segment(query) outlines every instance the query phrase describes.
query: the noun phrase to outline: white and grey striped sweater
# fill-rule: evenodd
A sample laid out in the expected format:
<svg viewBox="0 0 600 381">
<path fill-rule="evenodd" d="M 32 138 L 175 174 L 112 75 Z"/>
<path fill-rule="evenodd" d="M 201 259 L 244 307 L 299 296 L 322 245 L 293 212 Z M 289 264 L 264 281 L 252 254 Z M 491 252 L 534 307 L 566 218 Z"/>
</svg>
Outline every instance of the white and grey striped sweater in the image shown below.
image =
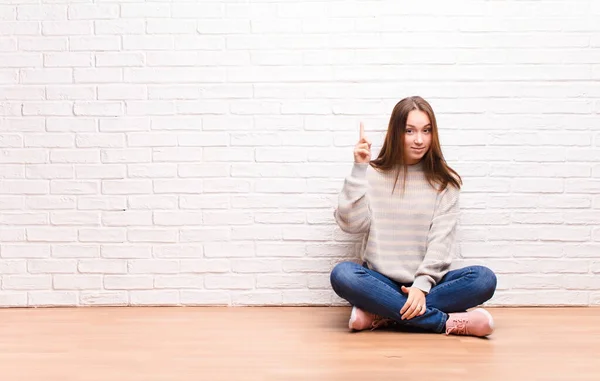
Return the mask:
<svg viewBox="0 0 600 381">
<path fill-rule="evenodd" d="M 408 167 L 406 187 L 402 194 L 403 171 L 401 171 L 393 194 L 395 171 L 385 172 L 378 171 L 366 163 L 354 163 L 350 174 L 345 180 L 334 214 L 337 223 L 343 231 L 350 233 L 365 233 L 360 252 L 361 258 L 372 269 L 399 283 L 412 285 L 428 293 L 447 272 L 452 260 L 459 210 L 459 190 L 450 184 L 441 192 L 431 186 L 425 178 L 422 162 Z"/>
</svg>

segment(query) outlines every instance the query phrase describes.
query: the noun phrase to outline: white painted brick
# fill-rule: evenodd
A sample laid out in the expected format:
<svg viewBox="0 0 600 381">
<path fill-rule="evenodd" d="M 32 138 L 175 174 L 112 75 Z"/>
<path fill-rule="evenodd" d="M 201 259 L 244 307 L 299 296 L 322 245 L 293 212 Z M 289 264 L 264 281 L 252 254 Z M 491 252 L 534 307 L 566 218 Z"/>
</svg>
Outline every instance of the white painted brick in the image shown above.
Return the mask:
<svg viewBox="0 0 600 381">
<path fill-rule="evenodd" d="M 5 228 L 0 230 L 0 241 L 5 242 L 22 242 L 26 241 L 26 230 L 23 228 Z M 1 247 L 0 250 L 1 252 Z"/>
<path fill-rule="evenodd" d="M 4 21 L 0 26 L 0 35 L 7 36 L 27 36 L 38 35 L 41 33 L 40 28 L 40 24 L 35 21 Z"/>
<path fill-rule="evenodd" d="M 276 193 L 280 194 L 293 193 L 306 193 L 307 187 L 306 180 L 302 179 L 256 179 L 254 185 L 254 191 L 258 193 Z"/>
<path fill-rule="evenodd" d="M 178 164 L 178 175 L 181 177 L 199 177 L 203 178 L 214 177 L 221 177 L 228 176 L 230 171 L 229 169 L 230 165 L 222 163 L 209 163 L 205 164 Z"/>
<path fill-rule="evenodd" d="M 233 290 L 238 290 L 253 289 L 255 284 L 255 279 L 253 275 L 211 274 L 206 274 L 204 281 L 205 289 Z"/>
<path fill-rule="evenodd" d="M 121 243 L 126 241 L 126 230 L 122 229 L 114 228 L 83 228 L 79 230 L 78 239 L 82 242 L 111 243 Z M 105 250 L 109 250 L 111 249 L 103 246 L 103 257 Z"/>
<path fill-rule="evenodd" d="M 137 67 L 144 66 L 145 58 L 143 54 L 138 52 L 96 52 L 95 57 L 96 67 Z M 112 20 L 106 22 L 121 22 L 125 27 L 139 26 L 144 27 L 143 21 L 141 24 L 136 24 L 132 21 Z M 98 23 L 96 29 L 98 34 Z"/>
<path fill-rule="evenodd" d="M 200 244 L 190 244 L 188 245 L 153 245 L 152 251 L 154 256 L 160 258 L 198 258 L 203 256 L 203 246 Z M 185 260 L 181 262 L 181 268 L 183 272 L 194 272 L 187 269 L 184 265 Z"/>
<path fill-rule="evenodd" d="M 180 274 L 178 275 L 159 275 L 155 276 L 154 283 L 154 287 L 157 289 L 199 289 L 204 288 L 204 278 L 200 275 L 184 275 Z"/>
<path fill-rule="evenodd" d="M 59 306 L 72 306 L 77 304 L 78 298 L 76 292 L 62 291 L 36 291 L 28 293 L 28 306 L 46 306 L 50 307 Z"/>
<path fill-rule="evenodd" d="M 38 67 L 42 66 L 42 56 L 38 53 L 30 53 L 14 54 L 0 54 L 0 58 L 2 63 L 2 67 L 7 68 L 33 67 Z"/>
<path fill-rule="evenodd" d="M 231 206 L 234 208 L 249 209 L 272 208 L 316 208 L 331 207 L 332 205 L 329 199 L 321 195 L 294 195 L 293 198 L 288 195 L 272 195 L 259 195 L 241 196 L 237 195 L 231 197 Z"/>
<path fill-rule="evenodd" d="M 154 225 L 159 226 L 194 226 L 203 225 L 203 214 L 199 211 L 182 212 L 168 211 L 157 211 L 153 213 L 153 221 Z"/>
<path fill-rule="evenodd" d="M 49 100 L 92 100 L 96 98 L 96 91 L 94 87 L 82 85 L 76 85 L 72 86 L 48 86 L 46 90 L 46 95 Z M 47 118 L 47 125 L 48 131 L 65 131 L 69 130 L 69 126 L 76 125 L 76 123 L 80 123 L 82 125 L 79 130 L 75 127 L 71 127 L 70 131 L 76 132 L 79 131 L 95 131 L 95 121 L 83 118 L 73 120 L 66 118 L 59 118 L 55 119 L 51 118 Z M 72 104 L 65 115 L 72 115 Z M 91 122 L 91 126 L 87 125 Z M 61 125 L 65 127 L 57 127 Z"/>
<path fill-rule="evenodd" d="M 126 149 L 106 149 L 102 150 L 101 155 L 101 161 L 104 163 L 135 163 L 152 162 L 152 151 L 148 148 L 128 148 Z"/>
<path fill-rule="evenodd" d="M 4 275 L 2 284 L 4 290 L 47 290 L 51 288 L 52 284 L 52 279 L 51 275 Z"/>
<path fill-rule="evenodd" d="M 152 193 L 152 184 L 151 180 L 124 180 L 102 180 L 102 194 L 115 194 L 119 195 L 136 194 L 148 194 Z"/>
<path fill-rule="evenodd" d="M 105 275 L 104 278 L 104 288 L 107 290 L 149 290 L 153 288 L 153 277 L 148 275 Z"/>
<path fill-rule="evenodd" d="M 73 73 L 71 69 L 65 68 L 59 68 L 41 69 L 35 68 L 37 69 L 21 69 L 20 73 L 21 77 L 21 83 L 26 84 L 56 84 L 73 83 Z"/>
<path fill-rule="evenodd" d="M 23 147 L 23 139 L 21 135 L 13 134 L 1 134 L 0 137 L 0 147 L 5 148 L 14 148 Z"/>
<path fill-rule="evenodd" d="M 86 36 L 75 36 L 69 38 L 70 50 L 73 51 L 117 51 L 121 49 L 121 39 L 117 36 L 94 36 L 90 37 Z"/>
<path fill-rule="evenodd" d="M 166 19 L 148 19 L 146 25 L 146 32 L 149 34 L 182 34 L 182 35 L 195 33 L 197 29 L 197 24 L 195 20 L 188 20 Z"/>
<path fill-rule="evenodd" d="M 324 227 L 310 226 L 296 226 L 292 227 L 283 227 L 283 240 L 293 240 L 316 241 L 324 241 L 329 240 L 333 238 L 333 231 L 332 227 L 328 226 Z"/>
<path fill-rule="evenodd" d="M 166 305 L 176 305 L 180 303 L 179 291 L 173 290 L 145 290 L 143 291 L 131 291 L 129 296 L 130 298 L 130 303 L 133 305 L 144 305 L 151 306 L 155 305 L 159 306 Z"/>
<path fill-rule="evenodd" d="M 246 242 L 230 243 L 218 242 L 208 243 L 204 244 L 204 256 L 208 258 L 225 258 L 248 257 L 253 257 L 255 254 L 255 247 L 253 242 Z"/>
<path fill-rule="evenodd" d="M 282 295 L 281 291 L 271 291 L 258 290 L 254 291 L 231 292 L 232 303 L 233 305 L 254 306 L 277 306 L 282 304 Z"/>
<path fill-rule="evenodd" d="M 50 185 L 50 193 L 54 194 L 71 195 L 97 194 L 99 187 L 97 182 L 93 181 L 81 181 L 59 180 L 51 180 Z"/>
<path fill-rule="evenodd" d="M 2 258 L 45 258 L 50 257 L 50 246 L 45 244 L 38 244 L 16 245 L 9 245 L 3 244 L 1 248 Z"/>
<path fill-rule="evenodd" d="M 220 68 L 206 68 L 199 67 L 195 68 L 128 68 L 124 69 L 124 78 L 126 82 L 153 84 L 170 83 L 175 84 L 179 83 L 200 82 L 213 83 L 224 82 L 226 78 L 226 72 Z M 187 106 L 189 111 L 192 112 L 194 108 Z"/>
<path fill-rule="evenodd" d="M 163 133 L 159 132 L 132 132 L 127 135 L 127 140 L 128 146 L 133 147 L 172 147 L 177 146 L 177 136 L 167 132 Z"/>
<path fill-rule="evenodd" d="M 99 128 L 100 132 L 118 132 L 141 131 L 148 131 L 150 128 L 150 121 L 148 118 L 138 117 L 121 117 L 117 119 L 101 119 L 99 122 Z"/>
<path fill-rule="evenodd" d="M 47 194 L 49 193 L 49 185 L 47 181 L 43 180 L 5 180 L 0 183 L 0 194 L 22 194 L 26 195 Z"/>
<path fill-rule="evenodd" d="M 19 5 L 17 8 L 17 20 L 35 20 L 39 21 L 46 20 L 67 20 L 67 5 L 60 5 Z"/>
<path fill-rule="evenodd" d="M 19 39 L 18 44 L 19 50 L 26 51 L 56 51 L 60 52 L 68 50 L 68 45 L 69 41 L 67 37 L 23 37 Z M 0 51 L 5 50 L 1 48 L 2 44 L 0 41 Z"/>
<path fill-rule="evenodd" d="M 283 264 L 283 272 L 305 272 L 309 273 L 320 272 L 330 272 L 333 268 L 337 261 L 333 259 L 284 259 Z"/>
<path fill-rule="evenodd" d="M 102 275 L 53 275 L 53 286 L 55 290 L 76 290 L 97 289 L 101 288 L 102 284 Z"/>
<path fill-rule="evenodd" d="M 306 213 L 304 212 L 280 210 L 279 212 L 263 212 L 255 213 L 254 222 L 258 223 L 273 224 L 301 224 L 307 221 Z M 328 211 L 326 211 L 328 215 L 332 214 Z M 330 218 L 327 222 L 331 222 Z M 310 223 L 310 216 L 309 221 Z"/>
<path fill-rule="evenodd" d="M 307 281 L 308 279 L 308 288 L 311 289 L 324 289 L 328 290 L 331 289 L 330 274 L 308 274 Z"/>
<path fill-rule="evenodd" d="M 223 131 L 242 130 L 249 130 L 253 129 L 254 122 L 252 117 L 244 116 L 237 116 L 237 115 L 226 118 L 207 115 L 202 117 L 202 126 L 203 130 L 210 131 L 219 130 Z M 264 127 L 257 124 L 256 127 L 259 129 L 265 129 Z M 261 118 L 256 120 L 262 120 Z"/>
<path fill-rule="evenodd" d="M 517 180 L 513 180 L 511 186 L 512 192 L 522 193 L 537 193 L 541 194 L 550 193 L 562 193 L 564 189 L 564 181 L 561 179 L 543 179 L 539 178 L 531 179 L 524 179 L 522 178 Z"/>
<path fill-rule="evenodd" d="M 190 305 L 213 306 L 228 306 L 230 303 L 230 296 L 229 292 L 223 291 L 205 291 L 185 290 L 180 291 L 180 300 L 182 304 Z"/>
<path fill-rule="evenodd" d="M 305 2 L 222 3 L 112 2 L 7 0 L 0 7 L 0 180 L 0 254 L 8 265 L 0 265 L 0 274 L 23 276 L 80 273 L 68 279 L 75 291 L 52 291 L 52 284 L 34 291 L 6 291 L 0 295 L 2 306 L 101 305 L 348 305 L 330 290 L 328 276 L 333 263 L 357 257 L 361 237 L 340 231 L 332 215 L 345 176 L 350 172 L 357 125 L 363 121 L 378 154 L 393 106 L 406 94 L 422 94 L 435 108 L 445 159 L 463 176 L 458 259 L 454 264 L 486 264 L 505 277 L 490 305 L 584 305 L 600 303 L 597 279 L 600 236 L 595 211 L 600 210 L 597 118 L 600 90 L 593 81 L 600 78 L 597 29 L 593 17 L 599 6 L 577 7 L 564 2 L 515 3 L 505 2 L 395 6 L 381 2 L 365 3 Z M 146 288 L 106 289 L 102 282 L 88 291 L 75 290 L 92 286 L 84 280 L 126 274 L 147 276 Z"/>
<path fill-rule="evenodd" d="M 5 164 L 15 164 L 19 163 L 24 164 L 30 164 L 43 163 L 47 161 L 47 154 L 44 150 L 38 149 L 31 149 L 0 149 L 0 163 Z"/>
<path fill-rule="evenodd" d="M 73 110 L 76 116 L 118 116 L 123 115 L 124 111 L 123 103 L 118 102 L 75 102 Z"/>
<path fill-rule="evenodd" d="M 75 177 L 79 179 L 121 179 L 125 177 L 126 170 L 125 166 L 114 164 L 106 164 L 102 165 L 75 165 Z"/>
<path fill-rule="evenodd" d="M 316 243 L 312 244 L 306 244 L 306 252 L 307 256 L 312 257 L 347 257 L 355 252 L 354 245 L 345 243 L 338 243 L 332 244 L 324 243 Z"/>
<path fill-rule="evenodd" d="M 100 224 L 100 220 L 99 213 L 95 212 L 88 212 L 78 211 L 74 212 L 68 211 L 59 211 L 55 212 L 50 212 L 50 221 L 52 225 L 56 225 L 58 226 L 62 225 L 71 226 L 96 226 Z"/>
<path fill-rule="evenodd" d="M 88 35 L 92 35 L 93 26 L 92 22 L 88 21 L 43 21 L 42 24 L 42 34 L 50 36 L 67 36 Z"/>
<path fill-rule="evenodd" d="M 231 270 L 236 273 L 277 273 L 281 271 L 281 262 L 276 260 L 270 259 L 237 259 L 232 262 L 231 266 Z"/>
<path fill-rule="evenodd" d="M 231 233 L 229 228 L 219 228 L 211 227 L 209 228 L 185 229 L 181 229 L 181 233 L 179 237 L 180 241 L 185 243 L 186 242 L 227 241 L 231 238 Z"/>
<path fill-rule="evenodd" d="M 69 134 L 54 133 L 50 134 L 26 134 L 24 137 L 24 143 L 25 147 L 40 148 L 70 148 L 74 147 L 74 134 Z M 49 104 L 48 107 L 52 107 Z"/>
<path fill-rule="evenodd" d="M 175 148 L 165 147 L 161 147 L 157 148 L 154 148 L 152 152 L 152 157 L 154 162 L 195 162 L 199 161 L 202 156 L 203 150 L 202 148 L 188 147 L 179 147 Z"/>
<path fill-rule="evenodd" d="M 0 197 L 0 210 L 6 211 L 7 210 L 18 210 L 23 209 L 24 205 L 25 205 L 24 202 L 23 198 L 15 196 L 7 196 L 3 197 Z"/>
<path fill-rule="evenodd" d="M 127 203 L 125 197 L 117 196 L 84 196 L 82 197 L 78 197 L 77 204 L 78 209 L 85 210 L 124 210 Z"/>
<path fill-rule="evenodd" d="M 277 240 L 282 239 L 282 233 L 280 228 L 271 226 L 264 225 L 264 226 L 257 225 L 255 226 L 248 226 L 232 227 L 232 240 L 249 240 L 253 239 L 258 241 L 263 240 Z"/>
<path fill-rule="evenodd" d="M 258 274 L 257 276 L 256 285 L 257 289 L 265 288 L 282 289 L 305 289 L 308 285 L 307 278 L 305 274 L 287 274 L 283 275 L 271 274 Z"/>
<path fill-rule="evenodd" d="M 321 290 L 284 290 L 283 293 L 283 303 L 287 305 L 330 305 L 332 302 L 333 292 L 329 290 L 325 291 Z"/>
<path fill-rule="evenodd" d="M 202 212 L 204 224 L 211 225 L 211 226 L 226 225 L 232 226 L 235 225 L 247 225 L 253 223 L 253 217 L 252 213 L 244 211 L 206 211 Z"/>
<path fill-rule="evenodd" d="M 77 268 L 80 273 L 90 273 L 109 274 L 113 274 L 128 273 L 128 265 L 126 260 L 116 259 L 117 260 L 109 259 L 86 259 L 78 261 Z"/>
<path fill-rule="evenodd" d="M 106 211 L 102 213 L 102 226 L 149 226 L 153 224 L 152 212 L 148 211 Z"/>
<path fill-rule="evenodd" d="M 25 273 L 27 270 L 27 264 L 26 260 L 3 260 L 0 264 L 0 274 L 14 274 Z"/>
<path fill-rule="evenodd" d="M 136 210 L 146 210 L 175 209 L 177 206 L 177 196 L 128 196 L 128 203 L 129 209 Z"/>
<path fill-rule="evenodd" d="M 208 195 L 188 196 L 180 196 L 179 201 L 179 207 L 182 209 L 227 209 L 229 206 L 229 197 L 226 195 L 222 195 L 206 194 Z"/>
<path fill-rule="evenodd" d="M 26 292 L 14 292 L 2 291 L 0 294 L 0 306 L 5 307 L 23 307 L 27 306 L 27 302 L 28 300 Z"/>
<path fill-rule="evenodd" d="M 249 181 L 236 179 L 207 179 L 203 181 L 203 193 L 248 193 L 251 188 L 251 184 Z"/>
<path fill-rule="evenodd" d="M 2 86 L 0 89 L 0 100 L 41 100 L 45 99 L 45 88 L 42 86 L 29 86 L 25 87 L 19 86 Z"/>
<path fill-rule="evenodd" d="M 96 291 L 81 291 L 79 300 L 81 305 L 100 306 L 122 306 L 127 305 L 129 300 L 127 292 L 123 291 L 124 292 Z"/>
<path fill-rule="evenodd" d="M 101 247 L 101 253 L 102 257 L 107 258 L 130 259 L 147 258 L 151 257 L 151 247 L 143 245 L 118 245 L 110 246 L 106 245 Z"/>
<path fill-rule="evenodd" d="M 166 178 L 177 177 L 177 168 L 176 164 L 129 164 L 127 172 L 129 177 L 134 178 Z"/>
<path fill-rule="evenodd" d="M 132 274 L 176 274 L 180 272 L 180 265 L 179 261 L 175 260 L 169 260 L 144 259 L 140 260 L 130 260 L 128 266 L 125 263 L 124 269 L 128 268 L 128 272 Z"/>
<path fill-rule="evenodd" d="M 160 194 L 163 193 L 190 194 L 194 194 L 201 193 L 204 187 L 202 180 L 194 179 L 178 179 L 176 180 L 154 180 L 154 193 Z"/>
<path fill-rule="evenodd" d="M 147 94 L 145 86 L 137 85 L 102 85 L 98 87 L 98 100 L 141 100 L 147 98 Z M 131 108 L 134 106 L 127 103 L 126 107 L 127 109 L 127 113 L 131 115 Z"/>
<path fill-rule="evenodd" d="M 171 14 L 171 10 L 172 6 L 170 4 L 150 3 L 125 3 L 121 5 L 121 18 L 163 18 Z"/>
<path fill-rule="evenodd" d="M 100 253 L 100 248 L 99 246 L 79 244 L 66 244 L 62 245 L 53 245 L 51 251 L 52 249 L 52 257 L 57 258 L 90 258 L 99 257 Z"/>
<path fill-rule="evenodd" d="M 68 7 L 68 18 L 75 20 L 79 19 L 82 20 L 107 19 L 113 19 L 119 17 L 119 4 L 70 4 Z"/>
<path fill-rule="evenodd" d="M 75 196 L 31 196 L 26 198 L 25 203 L 27 209 L 36 210 L 56 210 L 71 209 L 75 209 L 77 205 L 77 200 Z"/>
<path fill-rule="evenodd" d="M 160 229 L 129 229 L 127 237 L 130 242 L 139 242 L 158 243 L 162 243 L 177 242 L 178 235 L 178 231 L 174 230 Z M 180 242 L 185 242 L 182 237 Z"/>
<path fill-rule="evenodd" d="M 256 247 L 256 255 L 259 257 L 301 257 L 306 255 L 306 247 L 304 244 L 292 243 L 277 243 L 257 242 Z"/>
</svg>

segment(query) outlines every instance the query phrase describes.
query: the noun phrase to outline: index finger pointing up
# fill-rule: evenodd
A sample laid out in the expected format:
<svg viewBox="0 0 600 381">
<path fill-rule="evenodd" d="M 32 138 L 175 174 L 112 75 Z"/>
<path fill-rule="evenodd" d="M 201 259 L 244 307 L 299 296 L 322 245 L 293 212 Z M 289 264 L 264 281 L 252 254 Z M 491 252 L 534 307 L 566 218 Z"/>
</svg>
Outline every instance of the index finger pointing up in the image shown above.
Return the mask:
<svg viewBox="0 0 600 381">
<path fill-rule="evenodd" d="M 365 136 L 364 131 L 364 125 L 362 121 L 360 123 L 360 137 L 362 140 Z"/>
</svg>

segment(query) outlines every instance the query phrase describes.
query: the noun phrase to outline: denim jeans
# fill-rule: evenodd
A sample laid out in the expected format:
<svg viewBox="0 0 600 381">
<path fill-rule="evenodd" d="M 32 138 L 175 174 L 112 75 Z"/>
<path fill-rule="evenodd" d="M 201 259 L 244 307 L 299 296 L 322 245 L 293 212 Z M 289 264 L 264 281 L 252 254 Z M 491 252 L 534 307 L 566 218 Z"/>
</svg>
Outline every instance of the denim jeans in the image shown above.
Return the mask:
<svg viewBox="0 0 600 381">
<path fill-rule="evenodd" d="M 470 266 L 450 271 L 430 291 L 426 296 L 426 310 L 423 315 L 414 317 L 409 320 L 401 320 L 400 311 L 407 300 L 408 295 L 401 292 L 402 285 L 377 272 L 353 262 L 341 262 L 335 266 L 331 273 L 330 279 L 333 290 L 342 298 L 348 301 L 352 305 L 385 318 L 389 318 L 404 326 L 440 333 L 445 332 L 445 325 L 448 318 L 448 313 L 457 312 L 463 312 L 470 308 L 480 305 L 491 298 L 495 291 L 497 282 L 495 274 L 488 268 L 483 266 Z M 409 283 L 403 286 L 410 287 Z"/>
</svg>

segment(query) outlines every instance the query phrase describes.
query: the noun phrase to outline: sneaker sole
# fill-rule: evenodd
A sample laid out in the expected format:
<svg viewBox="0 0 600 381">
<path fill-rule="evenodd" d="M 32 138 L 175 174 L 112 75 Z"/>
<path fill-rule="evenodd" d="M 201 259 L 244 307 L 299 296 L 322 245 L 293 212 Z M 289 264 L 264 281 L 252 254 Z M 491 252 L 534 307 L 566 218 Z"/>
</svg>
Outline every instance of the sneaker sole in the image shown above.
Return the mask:
<svg viewBox="0 0 600 381">
<path fill-rule="evenodd" d="M 479 311 L 483 313 L 488 318 L 490 327 L 493 332 L 494 329 L 494 321 L 492 315 L 486 310 L 482 308 L 478 308 L 473 311 Z"/>
<path fill-rule="evenodd" d="M 356 317 L 356 307 L 353 307 L 351 313 L 350 320 L 349 318 L 348 328 L 351 330 L 353 330 L 352 325 L 355 321 Z"/>
</svg>

